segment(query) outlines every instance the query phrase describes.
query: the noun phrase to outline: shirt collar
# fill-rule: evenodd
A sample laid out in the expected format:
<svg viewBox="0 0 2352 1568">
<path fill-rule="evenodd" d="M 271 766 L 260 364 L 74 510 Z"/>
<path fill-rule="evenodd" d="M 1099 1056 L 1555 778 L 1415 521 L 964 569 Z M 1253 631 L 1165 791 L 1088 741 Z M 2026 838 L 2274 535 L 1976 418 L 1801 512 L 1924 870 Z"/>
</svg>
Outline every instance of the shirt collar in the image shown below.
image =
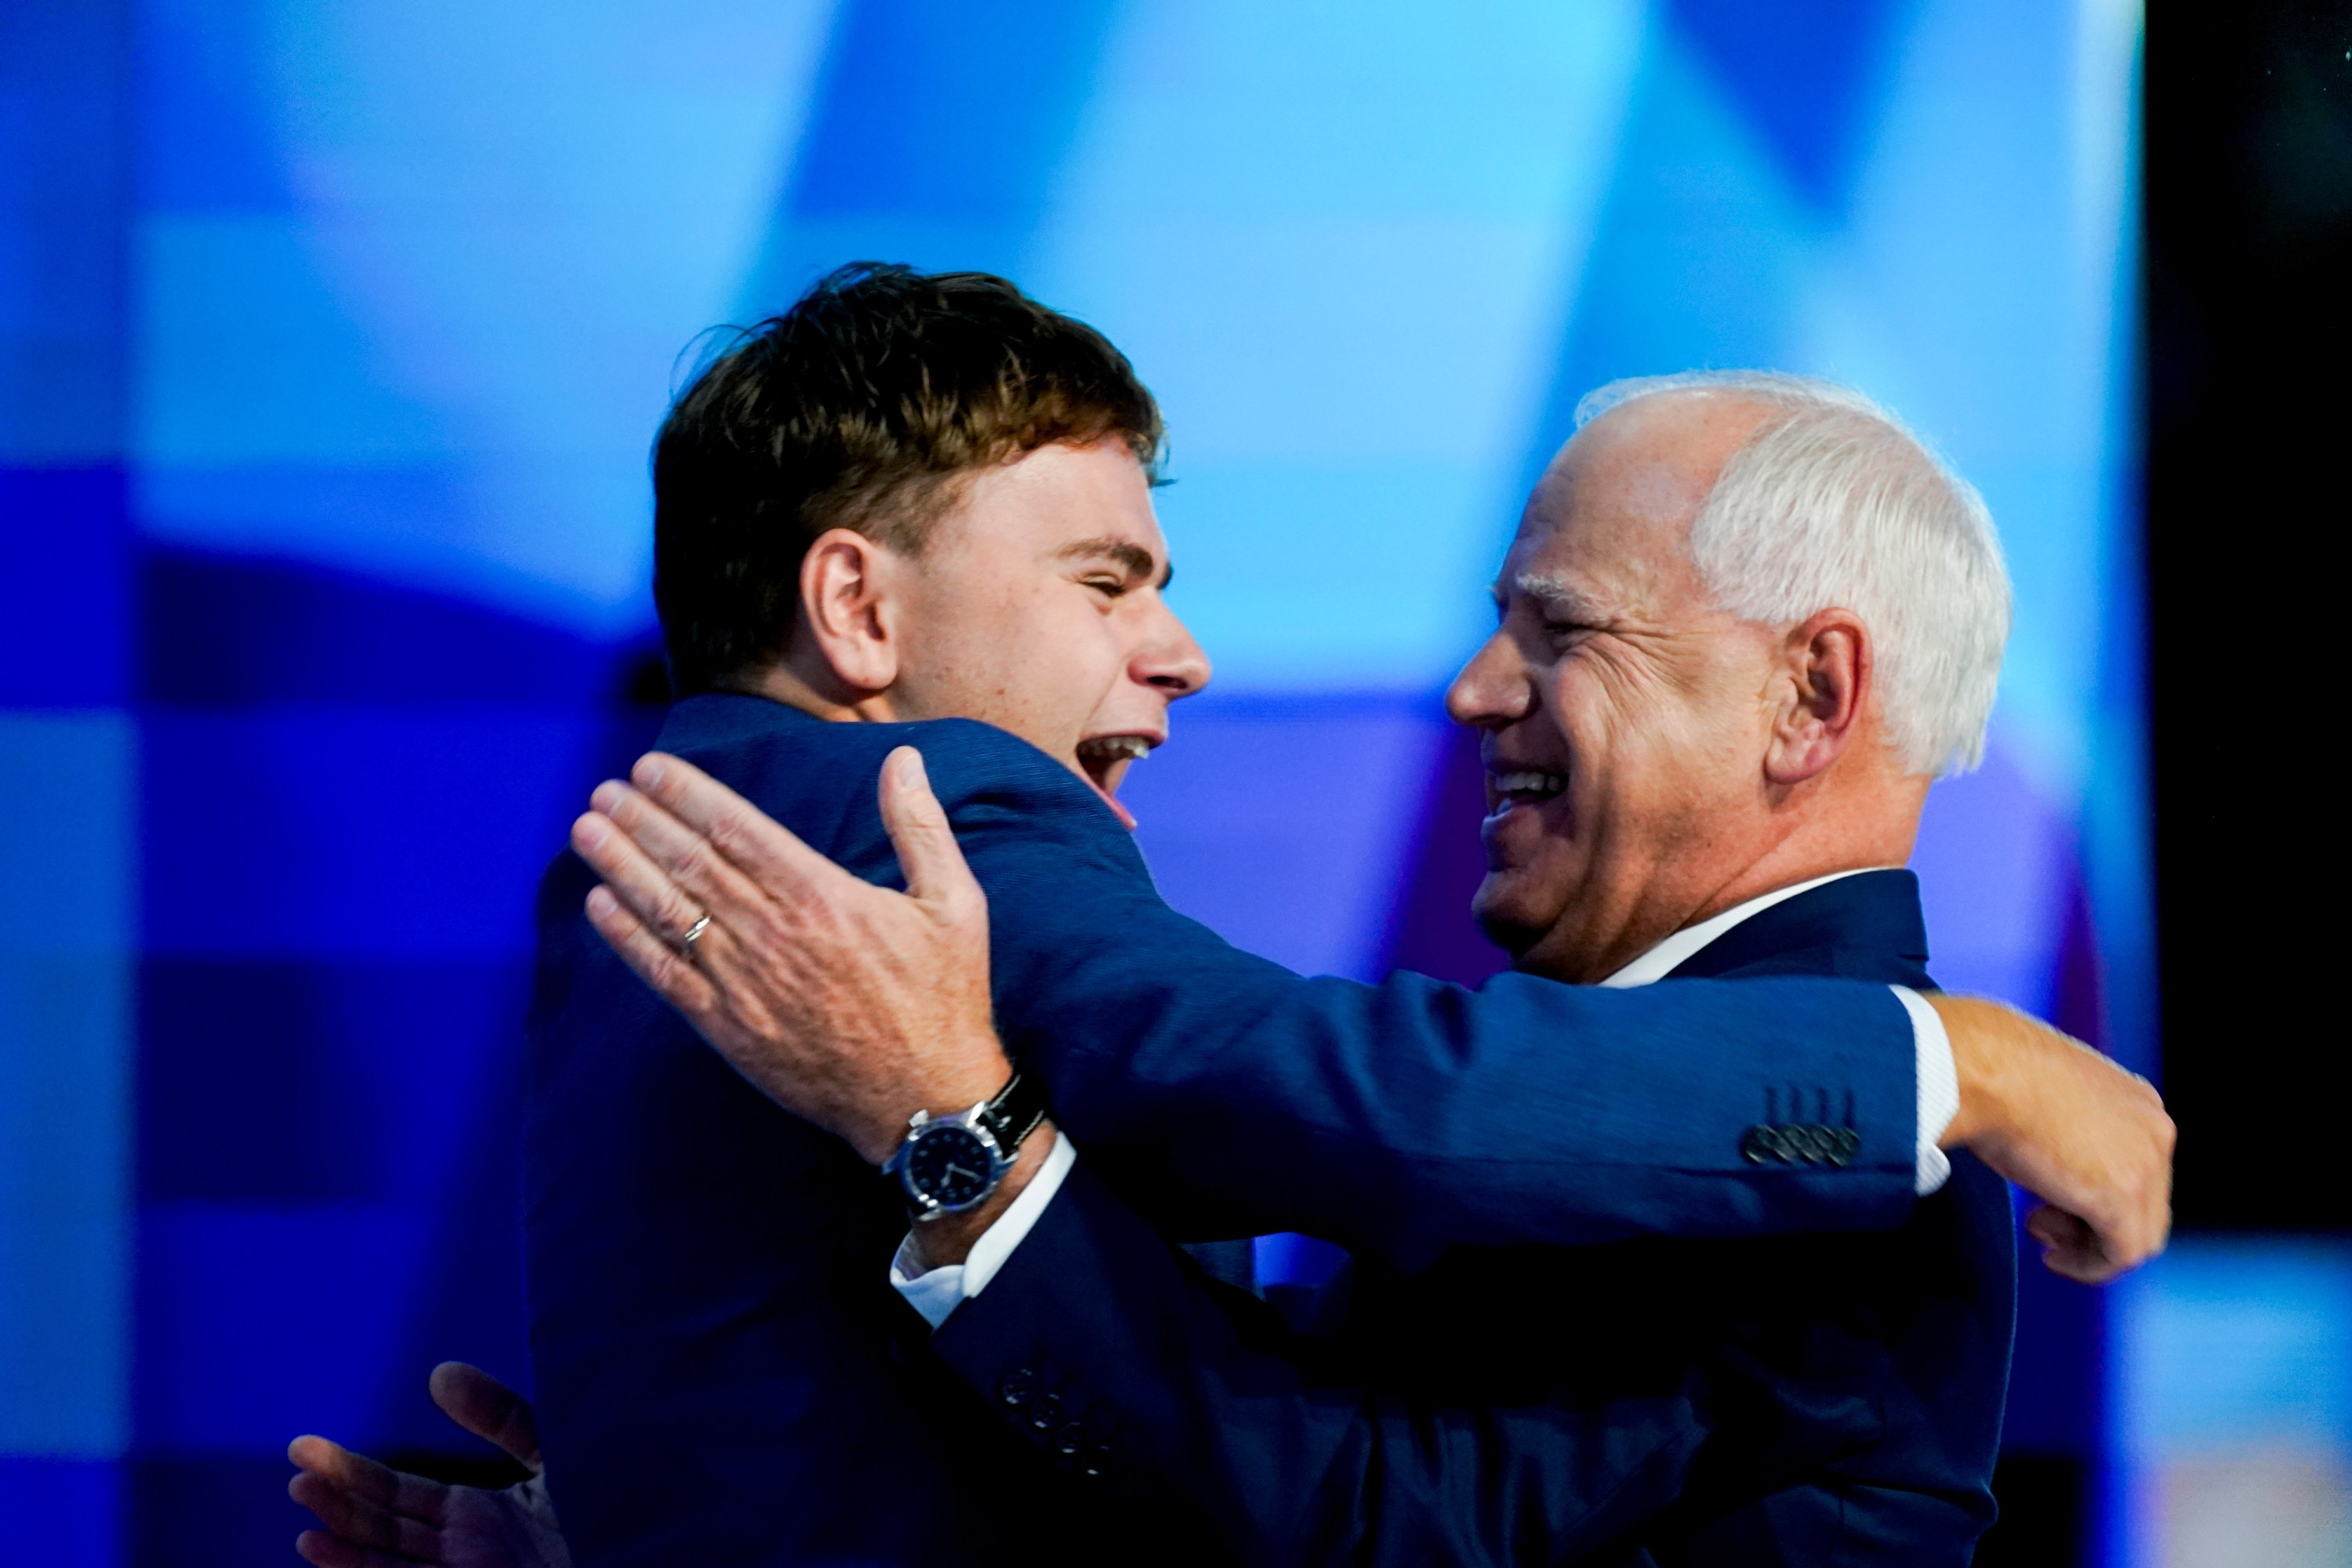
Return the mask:
<svg viewBox="0 0 2352 1568">
<path fill-rule="evenodd" d="M 1859 868 L 1818 877 L 1758 896 L 1706 920 L 1678 931 L 1597 984 L 1605 988 L 1629 988 L 1656 983 L 1738 925 L 1769 908 L 1835 880 L 1885 868 Z"/>
</svg>

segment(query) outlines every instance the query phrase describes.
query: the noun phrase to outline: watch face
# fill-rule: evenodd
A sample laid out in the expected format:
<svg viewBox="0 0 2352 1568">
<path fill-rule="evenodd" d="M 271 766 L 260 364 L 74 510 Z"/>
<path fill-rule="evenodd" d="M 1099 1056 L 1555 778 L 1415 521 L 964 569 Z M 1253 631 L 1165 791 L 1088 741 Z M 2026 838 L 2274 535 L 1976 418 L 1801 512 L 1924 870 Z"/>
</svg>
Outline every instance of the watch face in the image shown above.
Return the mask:
<svg viewBox="0 0 2352 1568">
<path fill-rule="evenodd" d="M 989 1146 L 976 1132 L 959 1125 L 946 1125 L 926 1130 L 917 1136 L 908 1152 L 906 1177 L 908 1187 L 947 1210 L 961 1209 L 981 1200 L 992 1188 L 995 1162 Z"/>
</svg>

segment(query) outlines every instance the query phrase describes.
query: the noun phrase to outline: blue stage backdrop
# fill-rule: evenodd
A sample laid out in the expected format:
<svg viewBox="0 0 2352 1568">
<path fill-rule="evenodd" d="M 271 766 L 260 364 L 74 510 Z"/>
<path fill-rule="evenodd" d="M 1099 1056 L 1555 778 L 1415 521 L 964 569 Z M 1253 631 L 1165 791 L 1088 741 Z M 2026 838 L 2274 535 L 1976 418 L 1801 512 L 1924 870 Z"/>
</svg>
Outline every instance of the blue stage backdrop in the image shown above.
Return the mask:
<svg viewBox="0 0 2352 1568">
<path fill-rule="evenodd" d="M 1900 409 L 1985 490 L 2017 576 L 2019 622 L 1987 766 L 1936 789 L 1920 858 L 1940 976 L 2054 1015 L 2139 1066 L 2153 1060 L 2130 380 L 2137 11 L 2131 0 L 1549 0 L 1478 6 L 1176 0 L 10 0 L 0 21 L 0 1556 L 48 1565 L 290 1562 L 284 1443 L 316 1429 L 379 1449 L 446 1444 L 422 1376 L 449 1355 L 525 1378 L 513 1201 L 515 1073 L 534 879 L 590 787 L 651 733 L 647 441 L 700 331 L 778 310 L 822 269 L 856 257 L 1000 270 L 1108 331 L 1164 399 L 1174 438 L 1163 515 L 1183 572 L 1177 597 L 1220 672 L 1130 786 L 1146 848 L 1171 900 L 1244 943 L 1305 970 L 1368 975 L 1402 962 L 1475 979 L 1496 962 L 1466 924 L 1476 785 L 1435 697 L 1488 616 L 1482 592 L 1528 486 L 1587 387 L 1622 374 L 1752 364 L 1843 377 Z M 2011 1442 L 2102 1471 L 2105 1306 L 2030 1273 Z"/>
</svg>

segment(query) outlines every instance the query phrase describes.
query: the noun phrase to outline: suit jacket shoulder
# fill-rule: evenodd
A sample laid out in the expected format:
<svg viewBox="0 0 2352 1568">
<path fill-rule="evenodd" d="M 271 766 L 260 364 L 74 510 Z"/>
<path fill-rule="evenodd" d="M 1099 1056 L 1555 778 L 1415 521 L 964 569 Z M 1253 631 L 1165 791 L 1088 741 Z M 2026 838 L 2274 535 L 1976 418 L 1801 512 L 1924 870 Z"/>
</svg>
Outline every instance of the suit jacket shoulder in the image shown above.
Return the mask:
<svg viewBox="0 0 2352 1568">
<path fill-rule="evenodd" d="M 909 744 L 921 752 L 931 787 L 961 833 L 1017 824 L 1025 844 L 1036 854 L 1075 853 L 1119 876 L 1149 882 L 1148 873 L 1128 834 L 1104 803 L 1066 768 L 1031 744 L 996 727 L 971 720 L 950 719 L 898 723 L 828 723 L 758 697 L 708 695 L 685 700 L 675 708 L 656 744 L 715 773 L 830 857 L 871 880 L 903 885 L 876 805 L 881 764 L 894 749 Z"/>
</svg>

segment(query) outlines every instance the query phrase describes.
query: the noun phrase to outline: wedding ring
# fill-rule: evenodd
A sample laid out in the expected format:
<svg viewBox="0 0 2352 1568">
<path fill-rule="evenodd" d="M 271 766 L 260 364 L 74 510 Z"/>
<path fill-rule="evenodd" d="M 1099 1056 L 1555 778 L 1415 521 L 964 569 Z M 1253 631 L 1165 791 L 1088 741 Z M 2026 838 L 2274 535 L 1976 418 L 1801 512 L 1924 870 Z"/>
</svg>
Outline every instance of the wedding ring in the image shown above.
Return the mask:
<svg viewBox="0 0 2352 1568">
<path fill-rule="evenodd" d="M 685 931 L 681 940 L 682 949 L 690 960 L 694 955 L 694 944 L 704 933 L 711 923 L 711 917 L 707 912 L 695 921 Z"/>
</svg>

